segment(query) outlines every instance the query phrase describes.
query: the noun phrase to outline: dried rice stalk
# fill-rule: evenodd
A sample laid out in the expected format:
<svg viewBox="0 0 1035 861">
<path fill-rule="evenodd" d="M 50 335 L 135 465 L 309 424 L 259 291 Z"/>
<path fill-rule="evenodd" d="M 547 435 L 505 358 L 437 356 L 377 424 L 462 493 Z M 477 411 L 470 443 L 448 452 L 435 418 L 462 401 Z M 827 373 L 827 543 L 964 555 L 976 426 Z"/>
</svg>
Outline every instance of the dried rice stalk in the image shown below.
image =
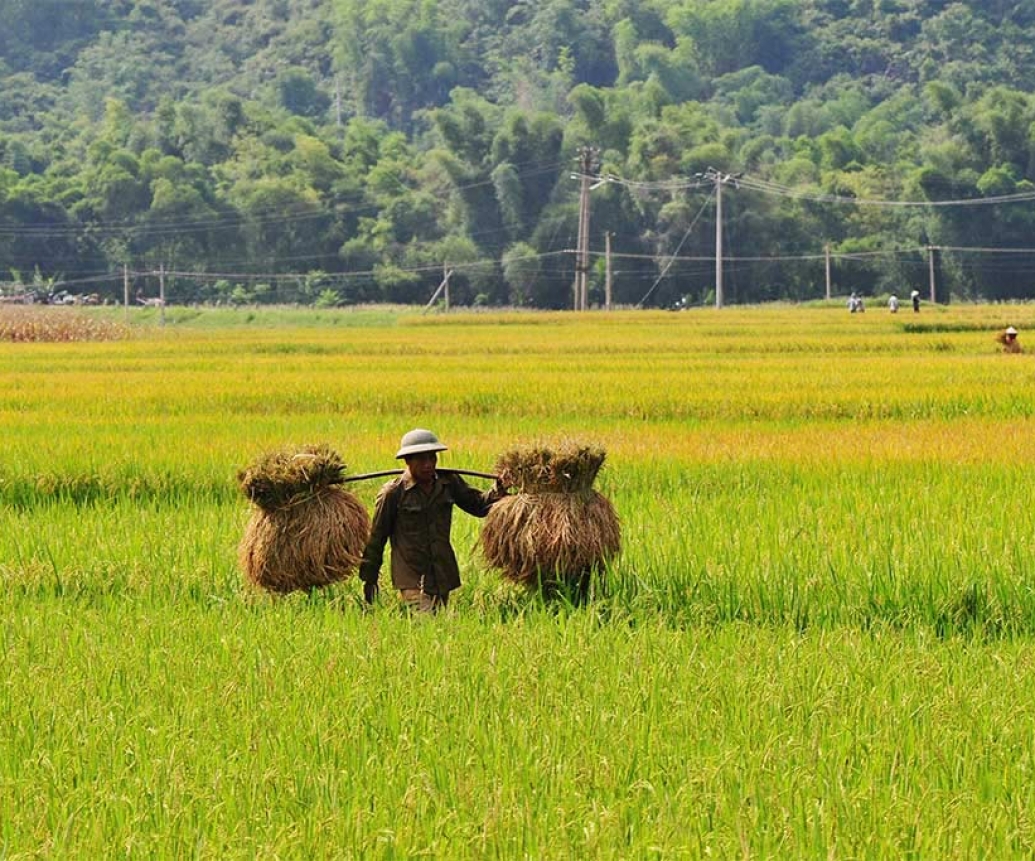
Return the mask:
<svg viewBox="0 0 1035 861">
<path fill-rule="evenodd" d="M 325 586 L 348 578 L 358 567 L 370 531 L 370 522 L 365 506 L 354 496 L 340 487 L 346 469 L 341 458 L 326 445 L 306 447 L 295 453 L 280 451 L 265 456 L 238 475 L 242 490 L 255 506 L 238 551 L 240 565 L 249 581 L 272 592 L 282 593 Z"/>
<path fill-rule="evenodd" d="M 502 499 L 493 506 L 486 518 L 480 540 L 482 550 L 487 562 L 513 581 L 529 586 L 553 587 L 562 584 L 584 587 L 590 575 L 620 551 L 620 522 L 612 504 L 591 487 L 605 459 L 605 450 L 567 441 L 553 449 L 529 447 L 512 450 L 498 460 L 495 470 L 505 484 L 519 491 Z"/>
<path fill-rule="evenodd" d="M 494 471 L 505 485 L 522 493 L 563 492 L 589 492 L 607 454 L 601 447 L 581 445 L 569 439 L 552 448 L 534 446 L 518 447 L 502 455 L 498 460 Z"/>
<path fill-rule="evenodd" d="M 585 494 L 516 494 L 504 498 L 494 505 L 486 519 L 481 536 L 481 547 L 487 562 L 513 581 L 528 586 L 566 584 L 581 585 L 590 574 L 620 551 L 620 523 L 612 504 L 595 490 Z"/>
<path fill-rule="evenodd" d="M 337 488 L 325 488 L 311 495 L 298 504 L 271 511 L 256 507 L 246 529 L 239 550 L 239 562 L 249 581 L 269 591 L 280 593 L 321 587 L 349 578 L 359 565 L 370 529 L 369 517 L 365 508 L 354 496 Z"/>
<path fill-rule="evenodd" d="M 129 331 L 127 327 L 117 322 L 83 314 L 71 308 L 50 306 L 14 306 L 5 304 L 0 306 L 0 342 L 76 342 L 121 340 L 129 337 Z"/>
<path fill-rule="evenodd" d="M 267 511 L 275 511 L 286 505 L 291 505 L 321 489 L 343 484 L 346 467 L 340 456 L 326 444 L 304 446 L 298 450 L 281 450 L 269 453 L 259 458 L 254 464 L 238 473 L 238 480 L 243 493 L 255 504 Z"/>
</svg>

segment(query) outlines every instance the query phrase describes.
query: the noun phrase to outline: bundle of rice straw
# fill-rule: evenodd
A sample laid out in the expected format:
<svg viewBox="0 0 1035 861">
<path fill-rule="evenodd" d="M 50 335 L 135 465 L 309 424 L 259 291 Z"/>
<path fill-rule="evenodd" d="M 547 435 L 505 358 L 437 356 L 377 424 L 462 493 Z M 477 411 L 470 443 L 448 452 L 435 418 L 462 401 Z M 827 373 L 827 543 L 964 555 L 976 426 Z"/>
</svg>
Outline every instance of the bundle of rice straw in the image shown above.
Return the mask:
<svg viewBox="0 0 1035 861">
<path fill-rule="evenodd" d="M 507 487 L 516 491 L 497 502 L 486 517 L 480 540 L 482 551 L 489 565 L 498 569 L 510 580 L 531 587 L 538 586 L 549 592 L 564 585 L 584 591 L 588 587 L 590 576 L 620 551 L 620 523 L 612 503 L 591 487 L 607 455 L 602 448 L 564 441 L 555 447 L 520 447 L 503 454 L 498 460 L 494 471 Z"/>
<path fill-rule="evenodd" d="M 335 451 L 325 444 L 305 446 L 295 451 L 283 450 L 267 454 L 239 473 L 238 478 L 242 491 L 255 506 L 238 551 L 239 562 L 247 578 L 254 584 L 276 593 L 320 587 L 348 578 L 358 567 L 370 531 L 370 521 L 365 507 L 356 497 L 341 487 L 345 477 L 345 465 Z"/>
</svg>

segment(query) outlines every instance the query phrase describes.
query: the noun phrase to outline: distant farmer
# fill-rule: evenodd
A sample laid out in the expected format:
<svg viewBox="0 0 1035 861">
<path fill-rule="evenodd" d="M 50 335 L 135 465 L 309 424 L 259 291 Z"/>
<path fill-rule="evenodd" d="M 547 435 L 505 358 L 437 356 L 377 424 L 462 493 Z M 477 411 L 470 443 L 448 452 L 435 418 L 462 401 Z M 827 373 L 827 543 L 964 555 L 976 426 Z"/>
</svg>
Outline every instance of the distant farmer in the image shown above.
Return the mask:
<svg viewBox="0 0 1035 861">
<path fill-rule="evenodd" d="M 861 307 L 861 299 L 854 290 L 848 300 L 847 306 L 850 313 L 857 313 Z"/>
<path fill-rule="evenodd" d="M 891 294 L 891 295 L 888 301 L 888 308 L 891 313 L 897 313 L 899 306 L 899 302 L 895 294 Z"/>
<path fill-rule="evenodd" d="M 404 604 L 416 609 L 432 612 L 447 605 L 450 592 L 460 586 L 459 567 L 450 540 L 453 505 L 476 517 L 486 517 L 492 505 L 506 493 L 499 484 L 484 493 L 468 486 L 458 475 L 437 472 L 438 452 L 447 450 L 434 433 L 425 429 L 413 429 L 403 436 L 396 458 L 404 460 L 406 468 L 402 475 L 385 484 L 378 493 L 370 535 L 359 570 L 359 576 L 364 585 L 364 599 L 371 604 L 378 594 L 378 582 L 386 542 L 391 542 L 391 579 Z"/>
<path fill-rule="evenodd" d="M 1003 332 L 998 335 L 996 340 L 1002 345 L 1004 353 L 1022 353 L 1023 350 L 1018 340 L 1018 332 L 1012 325 Z"/>
<path fill-rule="evenodd" d="M 919 291 L 914 289 L 911 293 L 911 299 L 914 313 L 918 313 L 920 310 L 920 295 Z"/>
</svg>

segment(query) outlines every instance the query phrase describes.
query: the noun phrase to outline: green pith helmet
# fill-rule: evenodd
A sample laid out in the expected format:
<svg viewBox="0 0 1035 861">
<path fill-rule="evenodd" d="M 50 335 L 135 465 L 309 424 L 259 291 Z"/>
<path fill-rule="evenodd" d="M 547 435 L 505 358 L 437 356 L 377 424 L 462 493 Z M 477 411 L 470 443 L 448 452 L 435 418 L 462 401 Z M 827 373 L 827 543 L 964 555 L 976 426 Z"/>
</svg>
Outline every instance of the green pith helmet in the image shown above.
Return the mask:
<svg viewBox="0 0 1035 861">
<path fill-rule="evenodd" d="M 441 443 L 435 434 L 425 429 L 415 429 L 406 433 L 401 439 L 400 448 L 395 457 L 398 459 L 421 453 L 445 451 L 447 447 Z"/>
</svg>

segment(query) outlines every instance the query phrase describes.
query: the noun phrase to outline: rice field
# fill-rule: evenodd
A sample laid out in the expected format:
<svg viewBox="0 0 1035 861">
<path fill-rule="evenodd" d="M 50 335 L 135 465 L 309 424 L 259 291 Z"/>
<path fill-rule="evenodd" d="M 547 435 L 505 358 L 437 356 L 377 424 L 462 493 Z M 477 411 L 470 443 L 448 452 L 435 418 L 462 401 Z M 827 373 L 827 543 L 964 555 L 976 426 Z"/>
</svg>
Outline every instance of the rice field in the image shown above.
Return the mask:
<svg viewBox="0 0 1035 861">
<path fill-rule="evenodd" d="M 1004 355 L 994 336 L 1008 325 L 1035 332 L 1033 305 L 925 307 L 920 315 L 814 306 L 602 314 L 466 314 L 434 318 L 392 309 L 310 312 L 170 309 L 165 329 L 149 311 L 88 310 L 100 327 L 120 326 L 116 341 L 0 342 L 0 687 L 0 858 L 975 858 L 1035 856 L 1035 514 L 1030 503 L 1035 453 L 1035 354 Z M 488 568 L 475 549 L 481 523 L 458 513 L 453 527 L 464 583 L 443 615 L 416 618 L 399 609 L 389 588 L 369 611 L 354 580 L 316 593 L 273 597 L 247 587 L 235 554 L 250 512 L 236 473 L 265 452 L 298 444 L 331 444 L 354 473 L 388 469 L 403 431 L 430 426 L 450 447 L 441 465 L 487 471 L 512 446 L 574 438 L 608 451 L 597 485 L 622 518 L 623 549 L 585 605 L 537 599 Z M 379 482 L 352 485 L 371 506 Z"/>
</svg>

